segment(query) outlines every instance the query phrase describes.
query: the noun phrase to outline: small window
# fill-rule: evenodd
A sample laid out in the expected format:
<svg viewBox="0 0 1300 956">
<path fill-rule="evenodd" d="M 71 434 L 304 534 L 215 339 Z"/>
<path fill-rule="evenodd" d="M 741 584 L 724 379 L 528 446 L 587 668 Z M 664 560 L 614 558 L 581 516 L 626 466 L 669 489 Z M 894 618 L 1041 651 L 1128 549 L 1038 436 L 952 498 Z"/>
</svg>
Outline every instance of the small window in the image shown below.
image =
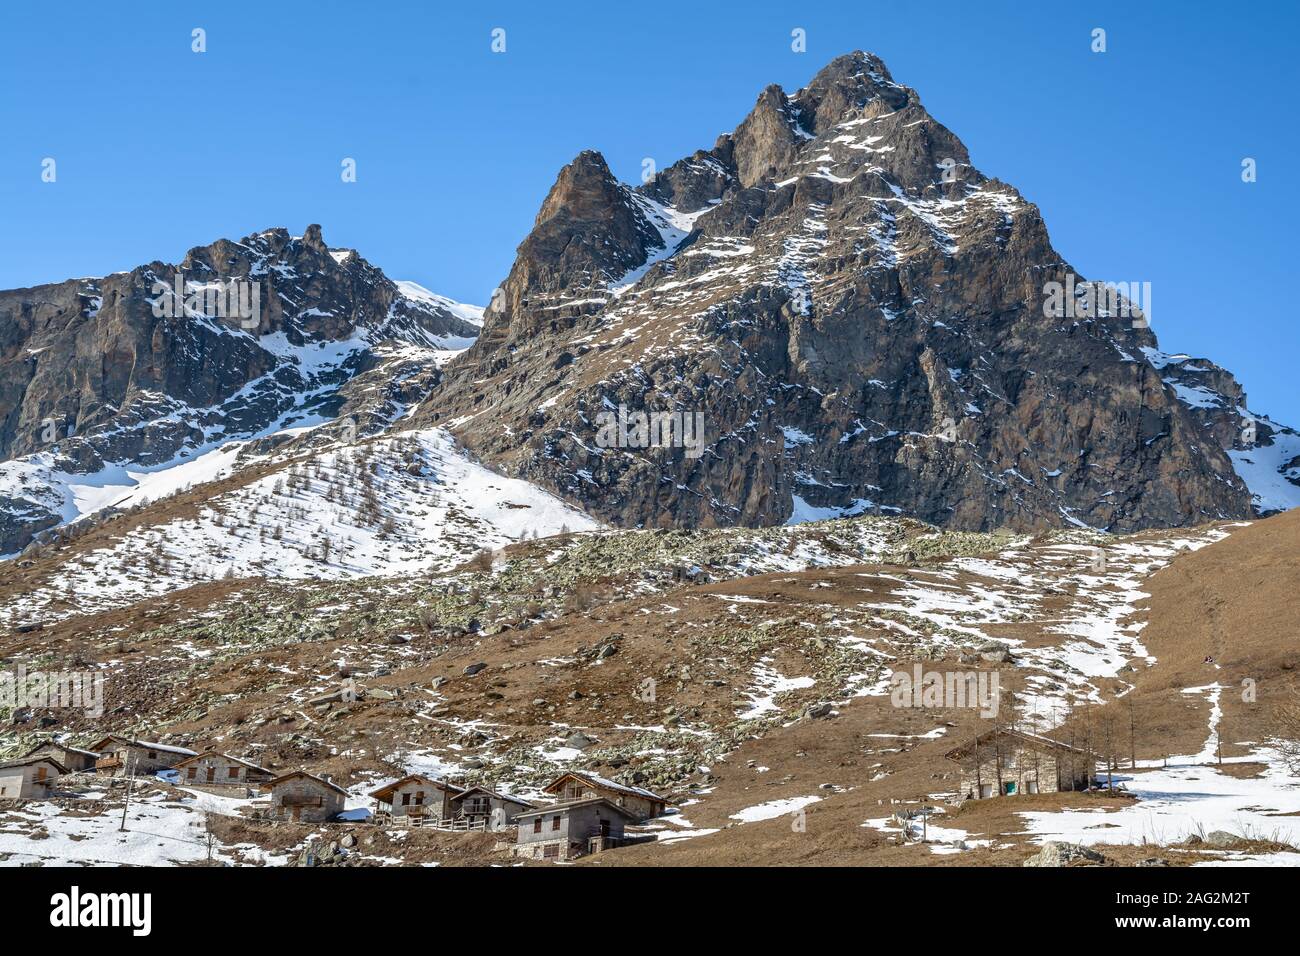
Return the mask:
<svg viewBox="0 0 1300 956">
<path fill-rule="evenodd" d="M 155 751 L 148 751 L 148 759 L 157 759 L 157 755 Z"/>
<path fill-rule="evenodd" d="M 534 820 L 533 833 L 542 833 L 542 817 L 538 816 L 540 817 L 535 818 Z"/>
<path fill-rule="evenodd" d="M 551 844 L 544 847 L 543 854 L 543 858 L 558 858 L 560 847 L 555 844 Z"/>
<path fill-rule="evenodd" d="M 418 806 L 423 805 L 425 797 L 425 791 L 417 791 L 415 794 L 415 804 Z"/>
<path fill-rule="evenodd" d="M 187 778 L 191 780 L 196 779 L 197 767 L 192 766 L 188 768 Z"/>
<path fill-rule="evenodd" d="M 411 801 L 411 794 L 409 793 L 402 794 L 401 805 L 404 806 L 409 806 Z"/>
<path fill-rule="evenodd" d="M 228 776 L 232 779 L 238 779 L 239 775 L 239 768 L 236 766 L 231 766 L 228 771 Z"/>
<path fill-rule="evenodd" d="M 558 831 L 561 827 L 561 819 L 559 815 L 557 815 L 552 819 L 552 823 L 551 827 L 552 831 Z"/>
</svg>

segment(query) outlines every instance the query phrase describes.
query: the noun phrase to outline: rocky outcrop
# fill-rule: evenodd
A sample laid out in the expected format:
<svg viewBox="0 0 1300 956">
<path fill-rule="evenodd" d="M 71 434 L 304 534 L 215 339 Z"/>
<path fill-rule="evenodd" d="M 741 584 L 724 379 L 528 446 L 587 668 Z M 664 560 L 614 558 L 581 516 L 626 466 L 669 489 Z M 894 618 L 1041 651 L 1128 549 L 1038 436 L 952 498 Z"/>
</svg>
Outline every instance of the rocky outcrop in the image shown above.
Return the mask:
<svg viewBox="0 0 1300 956">
<path fill-rule="evenodd" d="M 1082 845 L 1056 841 L 1046 841 L 1039 852 L 1025 860 L 1021 866 L 1028 867 L 1060 867 L 1074 864 L 1085 865 L 1096 865 L 1106 862 L 1103 855 Z"/>
<path fill-rule="evenodd" d="M 758 525 L 879 510 L 974 530 L 1080 525 L 1118 531 L 1252 515 L 1251 501 L 1218 428 L 1210 430 L 1146 355 L 1159 351 L 1154 335 L 1129 304 L 1053 311 L 1049 285 L 1084 285 L 1051 244 L 1039 211 L 1013 188 L 975 170 L 961 141 L 927 113 L 915 92 L 896 83 L 877 57 L 861 52 L 836 59 L 793 96 L 769 86 L 737 129 L 635 189 L 610 183 L 604 164 L 586 153 L 563 171 L 488 318 L 489 333 L 447 369 L 415 420 L 453 425 L 459 439 L 490 464 L 558 491 L 607 521 L 626 526 Z M 600 426 L 619 411 L 686 415 L 703 425 L 703 442 L 693 450 L 677 440 L 608 441 Z M 636 211 L 665 239 L 657 251 Z M 589 242 L 568 251 L 579 231 Z"/>
</svg>

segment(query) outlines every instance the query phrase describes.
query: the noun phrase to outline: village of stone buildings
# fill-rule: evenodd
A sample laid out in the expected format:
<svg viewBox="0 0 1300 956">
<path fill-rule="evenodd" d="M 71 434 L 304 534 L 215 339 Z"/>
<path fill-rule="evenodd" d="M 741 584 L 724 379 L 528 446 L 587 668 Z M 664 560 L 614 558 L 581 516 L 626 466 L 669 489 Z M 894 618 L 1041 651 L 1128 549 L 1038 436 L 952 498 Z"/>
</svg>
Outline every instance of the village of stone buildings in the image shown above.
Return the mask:
<svg viewBox="0 0 1300 956">
<path fill-rule="evenodd" d="M 202 751 L 111 734 L 82 748 L 52 739 L 39 744 L 19 759 L 0 763 L 0 808 L 36 801 L 75 800 L 84 786 L 127 788 L 148 777 L 149 784 L 247 799 L 252 819 L 290 823 L 330 823 L 341 827 L 378 826 L 389 828 L 425 827 L 452 832 L 498 834 L 497 850 L 516 858 L 562 862 L 642 840 L 654 840 L 654 835 L 636 836 L 637 826 L 665 814 L 666 799 L 644 788 L 622 784 L 589 772 L 566 772 L 541 789 L 545 799 L 527 799 L 483 785 L 464 785 L 422 774 L 408 774 L 368 793 L 372 808 L 346 808 L 350 792 L 329 778 L 303 770 L 275 773 L 247 759 L 213 750 Z M 305 863 L 332 862 L 356 844 L 355 834 L 341 833 L 338 839 L 302 856 Z"/>
<path fill-rule="evenodd" d="M 296 859 L 300 865 L 346 864 L 363 828 L 428 828 L 455 834 L 492 834 L 501 859 L 561 862 L 658 839 L 653 822 L 679 811 L 663 796 L 586 771 L 568 770 L 540 789 L 540 797 L 524 797 L 489 786 L 411 773 L 367 792 L 368 807 L 349 807 L 350 792 L 329 778 L 300 769 L 277 773 L 242 757 L 210 749 L 202 751 L 112 734 L 81 746 L 50 737 L 18 758 L 0 764 L 0 809 L 45 802 L 70 802 L 109 787 L 128 804 L 136 784 L 240 799 L 249 818 L 260 822 L 330 825 L 329 838 L 313 841 Z M 950 802 L 1008 796 L 1097 788 L 1096 755 L 1060 741 L 1010 728 L 986 731 L 946 755 L 958 764 L 959 789 Z M 889 823 L 898 825 L 902 840 L 914 837 L 912 822 L 936 808 L 894 808 Z M 790 815 L 797 830 L 802 813 L 797 807 Z"/>
</svg>

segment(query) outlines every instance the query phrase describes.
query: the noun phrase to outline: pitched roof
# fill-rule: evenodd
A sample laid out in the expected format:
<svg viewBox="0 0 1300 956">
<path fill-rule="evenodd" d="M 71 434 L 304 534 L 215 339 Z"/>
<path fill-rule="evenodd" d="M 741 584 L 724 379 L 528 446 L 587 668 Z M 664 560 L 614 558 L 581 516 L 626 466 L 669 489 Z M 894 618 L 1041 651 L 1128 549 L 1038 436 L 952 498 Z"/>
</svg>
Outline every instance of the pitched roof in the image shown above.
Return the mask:
<svg viewBox="0 0 1300 956">
<path fill-rule="evenodd" d="M 383 801 L 408 782 L 423 782 L 436 789 L 447 790 L 460 795 L 462 789 L 441 779 L 434 778 L 421 774 L 409 774 L 370 793 L 370 796 L 378 800 Z"/>
<path fill-rule="evenodd" d="M 186 756 L 196 756 L 196 752 L 187 748 L 153 742 L 138 740 L 115 734 L 111 734 L 91 746 L 91 751 L 98 752 L 111 743 L 125 744 L 132 747 L 180 754 Z"/>
<path fill-rule="evenodd" d="M 59 774 L 66 774 L 70 772 L 65 766 L 55 759 L 48 757 L 31 757 L 30 756 L 16 760 L 0 763 L 0 769 L 14 768 L 42 763 L 47 763 L 53 766 Z"/>
<path fill-rule="evenodd" d="M 552 793 L 567 777 L 572 777 L 582 781 L 592 786 L 628 794 L 663 803 L 667 802 L 665 798 L 643 788 L 621 784 L 587 771 L 567 771 L 550 784 L 543 788 L 543 792 Z"/>
<path fill-rule="evenodd" d="M 32 748 L 23 756 L 30 756 L 40 750 L 49 747 L 53 747 L 65 752 L 77 754 L 85 757 L 96 758 L 100 755 L 92 751 L 75 747 L 50 739 Z"/>
<path fill-rule="evenodd" d="M 529 808 L 537 806 L 534 802 L 506 793 L 493 790 L 483 785 L 476 785 L 463 790 L 454 797 L 455 800 L 460 800 L 469 795 L 476 792 L 483 793 L 495 798 Z"/>
<path fill-rule="evenodd" d="M 274 777 L 274 772 L 244 759 L 222 752 L 206 751 L 182 760 L 176 764 L 175 768 L 183 767 L 205 757 L 219 757 L 242 765 L 251 769 Z"/>
<path fill-rule="evenodd" d="M 640 818 L 631 811 L 604 797 L 590 797 L 582 799 L 539 806 L 535 809 L 529 810 L 517 815 L 515 819 L 522 819 L 557 812 L 563 813 L 590 805 L 600 804 L 632 821 L 636 821 Z"/>
<path fill-rule="evenodd" d="M 1056 750 L 1087 756 L 1088 752 L 1082 749 L 1051 738 L 1028 732 L 1010 729 L 993 729 L 980 734 L 976 739 L 976 745 L 982 746 L 997 737 L 1008 738 L 1019 743 L 1028 749 L 1036 749 L 1041 751 Z M 972 743 L 965 743 L 944 754 L 949 759 L 961 759 L 969 755 L 972 749 Z"/>
<path fill-rule="evenodd" d="M 333 782 L 303 770 L 295 770 L 277 777 L 270 781 L 270 785 L 273 787 L 283 782 L 300 777 L 309 779 L 326 787 L 342 794 L 347 795 L 348 791 Z"/>
</svg>

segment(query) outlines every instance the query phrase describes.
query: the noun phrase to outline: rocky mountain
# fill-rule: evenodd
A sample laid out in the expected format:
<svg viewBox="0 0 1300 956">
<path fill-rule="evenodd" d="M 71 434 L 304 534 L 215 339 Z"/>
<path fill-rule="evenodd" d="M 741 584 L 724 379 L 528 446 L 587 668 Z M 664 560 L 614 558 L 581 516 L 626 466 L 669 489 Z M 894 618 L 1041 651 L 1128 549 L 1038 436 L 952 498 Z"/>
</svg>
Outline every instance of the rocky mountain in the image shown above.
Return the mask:
<svg viewBox="0 0 1300 956">
<path fill-rule="evenodd" d="M 153 262 L 126 273 L 0 292 L 0 555 L 19 550 L 38 532 L 128 498 L 143 473 L 192 460 L 235 439 L 250 439 L 341 419 L 354 437 L 382 428 L 423 394 L 433 367 L 478 334 L 479 310 L 443 299 L 409 283 L 395 283 L 351 249 L 330 249 L 314 224 L 299 238 L 281 228 L 192 249 L 178 265 Z"/>
<path fill-rule="evenodd" d="M 485 316 L 483 335 L 448 367 L 413 419 L 445 425 L 485 463 L 553 490 L 612 524 L 643 527 L 753 525 L 885 511 L 964 529 L 1082 526 L 1115 531 L 1247 517 L 1283 500 L 1298 504 L 1295 433 L 1267 424 L 1253 440 L 1270 448 L 1252 472 L 1243 395 L 1227 373 L 1169 365 L 1135 297 L 1086 305 L 1083 281 L 1052 246 L 1039 210 L 1012 187 L 975 170 L 965 147 L 872 54 L 838 57 L 794 95 L 770 85 L 735 130 L 634 188 L 617 181 L 598 152 L 584 152 L 562 170 Z M 633 428 L 611 443 L 600 427 L 642 414 L 684 414 L 703 424 L 702 449 Z M 1200 376 L 1217 397 L 1214 412 L 1190 397 L 1181 372 Z M 1278 494 L 1252 497 L 1242 473 L 1276 484 Z M 1051 309 L 1052 282 L 1074 291 L 1075 299 Z"/>
<path fill-rule="evenodd" d="M 317 225 L 295 238 L 282 228 L 192 249 L 179 264 L 150 263 L 124 274 L 0 292 L 0 555 L 12 555 L 65 524 L 83 526 L 256 466 L 257 476 L 223 489 L 217 512 L 204 511 L 203 558 L 194 563 L 170 513 L 152 531 L 190 575 L 265 572 L 266 539 L 296 514 L 321 517 L 284 558 L 302 574 L 355 575 L 415 566 L 517 538 L 530 513 L 543 533 L 604 523 L 627 527 L 761 526 L 867 513 L 901 514 L 959 530 L 1080 526 L 1118 532 L 1264 514 L 1300 505 L 1300 434 L 1249 410 L 1241 386 L 1213 362 L 1166 354 L 1127 299 L 1084 308 L 1086 284 L 1052 247 L 1038 210 L 1011 187 L 976 171 L 965 148 L 877 58 L 858 52 L 835 60 L 793 96 L 769 86 L 735 130 L 635 187 L 618 182 L 599 153 L 585 151 L 561 171 L 486 312 L 389 278 L 352 250 L 327 247 Z M 399 431 L 410 437 L 357 449 L 394 497 L 383 508 L 338 489 L 356 463 L 340 449 Z M 250 494 L 265 502 L 252 550 L 227 548 L 222 517 L 248 507 Z M 469 522 L 450 536 L 435 529 L 423 500 L 454 489 L 443 507 Z M 129 536 L 84 559 L 91 578 L 139 542 Z M 267 494 L 284 468 L 298 468 L 294 495 Z M 1050 311 L 1053 282 L 1076 291 L 1061 315 Z M 496 483 L 492 469 L 524 484 Z"/>
</svg>

